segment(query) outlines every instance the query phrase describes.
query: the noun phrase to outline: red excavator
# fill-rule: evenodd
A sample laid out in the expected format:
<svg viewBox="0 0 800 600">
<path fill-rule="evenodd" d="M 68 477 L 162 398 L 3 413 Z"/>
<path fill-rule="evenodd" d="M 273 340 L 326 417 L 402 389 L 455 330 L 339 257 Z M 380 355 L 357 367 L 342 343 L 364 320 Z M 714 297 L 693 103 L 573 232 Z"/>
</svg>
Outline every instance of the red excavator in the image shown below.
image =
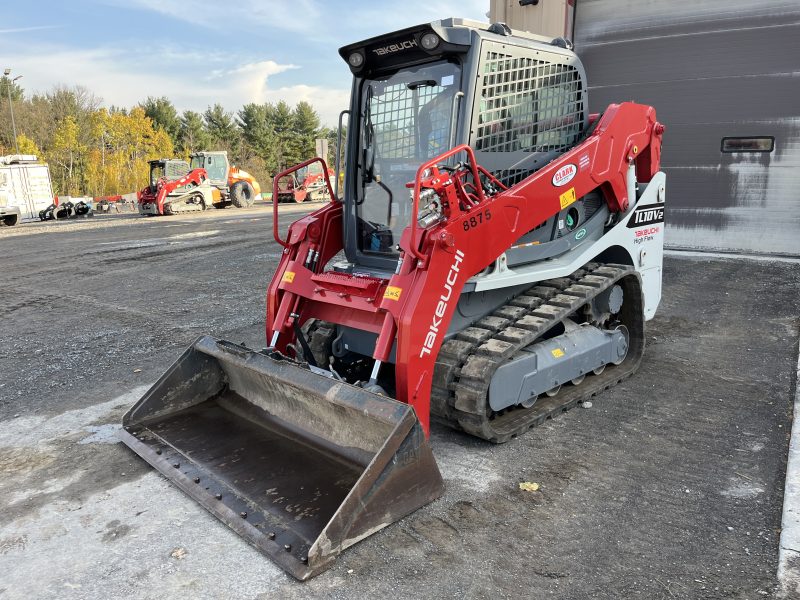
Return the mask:
<svg viewBox="0 0 800 600">
<path fill-rule="evenodd" d="M 326 183 L 330 202 L 292 224 L 285 239 L 278 224 L 277 195 L 280 180 L 313 162 L 326 166 L 316 158 L 275 177 L 273 237 L 282 249 L 280 263 L 267 292 L 267 347 L 261 352 L 209 336 L 199 338 L 123 418 L 123 441 L 187 493 L 294 576 L 303 580 L 329 567 L 339 552 L 440 496 L 444 485 L 427 440 L 432 421 L 501 444 L 632 376 L 643 359 L 646 320 L 652 318 L 660 301 L 666 177 L 659 169 L 663 129 L 652 107 L 630 102 L 609 105 L 601 114 L 589 114 L 584 69 L 568 42 L 510 30 L 507 26 L 450 19 L 413 27 L 343 47 L 339 52 L 354 74 L 341 202 Z"/>
</svg>

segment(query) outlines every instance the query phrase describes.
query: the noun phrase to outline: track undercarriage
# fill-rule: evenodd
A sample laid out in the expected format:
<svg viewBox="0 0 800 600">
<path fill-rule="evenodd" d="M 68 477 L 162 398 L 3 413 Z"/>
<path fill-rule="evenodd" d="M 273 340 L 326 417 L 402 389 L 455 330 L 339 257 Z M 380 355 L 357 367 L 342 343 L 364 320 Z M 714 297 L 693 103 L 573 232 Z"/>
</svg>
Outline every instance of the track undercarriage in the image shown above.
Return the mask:
<svg viewBox="0 0 800 600">
<path fill-rule="evenodd" d="M 637 371 L 644 349 L 644 326 L 642 314 L 640 277 L 631 266 L 593 263 L 567 277 L 539 282 L 444 342 L 436 360 L 431 397 L 431 411 L 434 421 L 496 443 L 502 443 L 615 385 Z M 540 373 L 541 382 L 530 382 L 529 387 L 547 388 L 545 392 L 524 398 L 518 403 L 496 410 L 490 405 L 490 389 L 502 366 L 527 357 L 545 342 L 551 355 L 559 359 L 560 378 L 547 371 Z M 333 370 L 355 383 L 367 372 L 334 357 L 331 351 L 337 330 L 331 323 L 311 322 L 305 328 L 308 351 L 293 345 L 299 357 L 306 360 L 310 350 L 315 365 L 330 365 Z M 570 356 L 569 330 L 587 327 L 608 332 L 618 331 L 624 341 L 617 344 L 607 363 L 598 352 L 596 357 Z M 595 303 L 613 290 L 623 298 L 616 310 L 598 310 Z M 577 363 L 569 368 L 569 360 Z"/>
</svg>

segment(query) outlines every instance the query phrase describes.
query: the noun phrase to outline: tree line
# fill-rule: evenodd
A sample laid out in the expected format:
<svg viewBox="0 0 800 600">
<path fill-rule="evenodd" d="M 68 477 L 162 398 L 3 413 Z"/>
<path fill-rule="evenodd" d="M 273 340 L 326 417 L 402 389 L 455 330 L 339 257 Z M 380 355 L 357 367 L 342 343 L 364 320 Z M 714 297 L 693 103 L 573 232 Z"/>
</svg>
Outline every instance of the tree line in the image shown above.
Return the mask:
<svg viewBox="0 0 800 600">
<path fill-rule="evenodd" d="M 247 103 L 234 114 L 218 103 L 201 112 L 186 110 L 180 113 L 167 97 L 148 97 L 132 108 L 102 107 L 100 98 L 82 86 L 56 86 L 47 93 L 27 95 L 21 86 L 4 76 L 0 80 L 0 155 L 15 154 L 17 145 L 21 154 L 34 154 L 49 163 L 55 194 L 102 196 L 122 194 L 138 190 L 147 185 L 149 173 L 148 160 L 173 157 L 187 158 L 192 152 L 203 150 L 227 150 L 230 161 L 255 176 L 266 192 L 271 184 L 271 176 L 285 168 L 315 155 L 315 139 L 328 138 L 330 153 L 335 152 L 336 132 L 321 125 L 319 116 L 309 103 L 302 101 L 292 107 L 284 101 L 263 104 Z M 17 134 L 16 147 L 12 128 L 9 94 L 11 98 Z"/>
</svg>

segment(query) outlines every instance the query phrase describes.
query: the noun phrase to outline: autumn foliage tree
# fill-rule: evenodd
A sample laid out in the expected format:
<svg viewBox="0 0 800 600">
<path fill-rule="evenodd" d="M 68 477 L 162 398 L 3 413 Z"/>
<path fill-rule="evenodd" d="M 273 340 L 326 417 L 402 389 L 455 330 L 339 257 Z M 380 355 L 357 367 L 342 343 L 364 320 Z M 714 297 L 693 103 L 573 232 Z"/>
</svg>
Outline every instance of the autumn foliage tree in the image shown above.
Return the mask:
<svg viewBox="0 0 800 600">
<path fill-rule="evenodd" d="M 245 104 L 236 114 L 215 103 L 202 113 L 186 110 L 180 115 L 168 97 L 149 97 L 131 109 L 115 107 L 103 108 L 100 99 L 85 88 L 58 86 L 47 93 L 26 96 L 23 89 L 13 82 L 12 98 L 18 136 L 16 140 L 21 153 L 34 154 L 49 162 L 55 194 L 103 196 L 128 193 L 144 188 L 149 178 L 148 161 L 155 158 L 184 157 L 199 150 L 227 150 L 231 162 L 252 173 L 267 190 L 273 173 L 315 155 L 315 138 L 335 136 L 335 132 L 321 127 L 319 117 L 310 104 L 301 101 L 293 108 L 285 102 Z M 0 102 L 0 154 L 15 153 L 8 101 Z M 9 83 L 0 79 L 0 85 Z"/>
</svg>

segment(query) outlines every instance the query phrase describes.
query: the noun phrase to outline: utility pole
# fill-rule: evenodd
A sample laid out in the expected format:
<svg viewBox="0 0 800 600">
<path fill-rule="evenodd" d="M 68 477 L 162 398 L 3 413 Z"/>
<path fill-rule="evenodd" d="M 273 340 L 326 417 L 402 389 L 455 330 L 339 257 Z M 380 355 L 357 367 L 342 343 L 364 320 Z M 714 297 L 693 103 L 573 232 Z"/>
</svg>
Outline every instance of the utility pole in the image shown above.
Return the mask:
<svg viewBox="0 0 800 600">
<path fill-rule="evenodd" d="M 13 79 L 10 78 L 11 70 L 9 67 L 4 70 L 4 74 L 7 80 L 7 85 L 9 105 L 11 117 L 13 134 L 16 153 L 19 154 L 19 150 L 16 130 L 13 109 L 13 104 L 11 94 L 11 84 L 19 79 L 23 76 L 18 76 Z"/>
</svg>

